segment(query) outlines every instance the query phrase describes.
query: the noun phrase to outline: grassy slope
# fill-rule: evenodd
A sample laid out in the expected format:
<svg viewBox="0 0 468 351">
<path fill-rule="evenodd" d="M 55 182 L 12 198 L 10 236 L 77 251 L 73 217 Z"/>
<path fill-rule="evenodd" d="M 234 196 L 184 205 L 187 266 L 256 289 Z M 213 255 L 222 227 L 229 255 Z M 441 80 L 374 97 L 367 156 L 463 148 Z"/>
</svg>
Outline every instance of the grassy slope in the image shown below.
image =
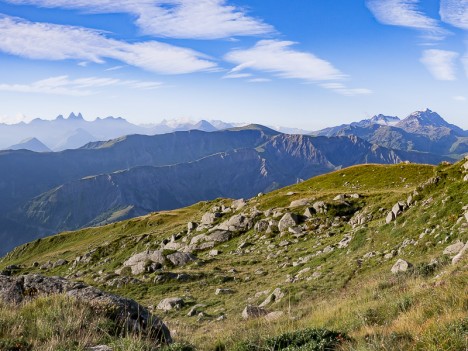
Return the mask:
<svg viewBox="0 0 468 351">
<path fill-rule="evenodd" d="M 316 223 L 334 222 L 334 216 L 346 214 L 346 209 L 335 204 L 331 199 L 338 193 L 359 193 L 361 198 L 350 201 L 353 209 L 373 214 L 374 219 L 366 225 L 354 229 L 343 221 L 321 233 L 312 225 L 307 236 L 296 241 L 288 235 L 264 238 L 251 231 L 218 247 L 223 253 L 215 258 L 209 257 L 208 252 L 197 253 L 202 262 L 171 271 L 201 276 L 197 280 L 190 282 L 153 283 L 153 274 L 141 277 L 142 283 L 115 289 L 104 284 L 106 273 L 111 273 L 132 254 L 149 248 L 157 249 L 161 240 L 184 230 L 188 221 L 195 221 L 216 204 L 229 204 L 230 200 L 219 200 L 174 211 L 156 213 L 124 222 L 57 235 L 22 246 L 7 256 L 0 264 L 0 269 L 10 264 L 22 264 L 29 267 L 36 261 L 42 263 L 63 258 L 71 261 L 76 257 L 97 248 L 90 263 L 69 270 L 69 266 L 57 267 L 44 273 L 52 275 L 66 275 L 81 270 L 83 280 L 107 290 L 134 298 L 145 305 L 156 305 L 163 297 L 182 296 L 188 303 L 187 307 L 162 316 L 175 333 L 175 339 L 188 341 L 203 350 L 214 350 L 215 345 L 226 345 L 229 350 L 240 340 L 264 337 L 311 326 L 332 328 L 349 333 L 357 342 L 347 345 L 350 350 L 404 349 L 435 350 L 445 342 L 443 349 L 462 350 L 466 347 L 466 319 L 468 305 L 466 287 L 466 260 L 457 266 L 450 266 L 441 251 L 453 241 L 468 239 L 467 226 L 457 219 L 463 214 L 462 207 L 468 203 L 468 184 L 461 180 L 460 164 L 450 166 L 402 165 L 389 166 L 373 165 L 357 166 L 314 178 L 303 183 L 282 189 L 251 200 L 244 211 L 255 206 L 261 210 L 288 206 L 292 200 L 307 198 L 327 201 L 332 205 L 327 215 L 317 215 Z M 263 320 L 240 321 L 240 313 L 247 303 L 260 303 L 266 296 L 254 298 L 257 292 L 281 287 L 287 297 L 269 309 L 286 312 L 280 321 L 267 323 Z M 418 203 L 389 225 L 385 224 L 385 215 L 396 201 L 403 200 L 420 184 L 437 173 L 441 178 L 440 184 L 421 190 Z M 292 262 L 340 241 L 345 233 L 353 236 L 349 247 L 316 256 L 304 265 L 293 267 Z M 389 270 L 397 258 L 404 258 L 416 265 L 415 273 L 394 277 Z M 310 277 L 315 272 L 320 275 L 316 278 L 290 283 L 285 282 L 287 275 L 293 276 L 306 267 L 312 268 L 305 276 Z M 205 303 L 206 318 L 185 316 L 194 303 Z M 418 244 L 405 247 L 395 258 L 385 260 L 382 254 L 399 249 L 405 239 L 414 239 Z M 276 244 L 286 239 L 292 244 L 275 258 L 266 259 L 270 253 L 277 253 L 280 248 L 268 249 L 268 245 Z M 234 289 L 233 295 L 214 295 L 215 290 L 220 287 Z M 239 254 L 232 254 L 242 241 L 253 245 Z M 428 264 L 432 258 L 439 261 L 434 273 Z M 22 272 L 43 272 L 37 268 L 26 268 Z M 375 256 L 368 259 L 362 258 L 368 252 L 376 252 Z M 228 317 L 220 322 L 213 320 L 224 313 Z M 295 208 L 293 212 L 302 213 L 304 208 Z M 235 268 L 238 273 L 229 273 L 230 268 Z M 428 234 L 419 238 L 425 230 Z"/>
</svg>

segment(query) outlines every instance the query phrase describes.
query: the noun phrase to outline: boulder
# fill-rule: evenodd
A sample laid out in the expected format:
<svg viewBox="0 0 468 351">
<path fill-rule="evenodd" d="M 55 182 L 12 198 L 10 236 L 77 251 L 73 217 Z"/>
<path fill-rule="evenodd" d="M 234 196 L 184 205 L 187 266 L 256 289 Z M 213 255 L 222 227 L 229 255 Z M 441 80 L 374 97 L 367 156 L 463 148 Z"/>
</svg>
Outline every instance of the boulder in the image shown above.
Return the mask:
<svg viewBox="0 0 468 351">
<path fill-rule="evenodd" d="M 59 277 L 50 277 L 35 274 L 29 275 L 11 277 L 0 275 L 0 300 L 4 303 L 13 305 L 42 296 L 61 294 L 69 296 L 86 303 L 96 310 L 96 313 L 104 313 L 118 325 L 122 327 L 126 331 L 140 336 L 142 332 L 148 335 L 156 342 L 160 344 L 166 344 L 172 342 L 171 336 L 168 328 L 158 317 L 151 314 L 148 309 L 133 300 L 105 292 L 81 282 L 75 282 Z"/>
<path fill-rule="evenodd" d="M 348 235 L 346 235 L 338 244 L 338 248 L 344 248 L 348 247 L 348 246 L 352 239 L 352 237 Z"/>
<path fill-rule="evenodd" d="M 336 196 L 332 199 L 335 201 L 344 201 L 346 199 L 346 195 L 342 194 L 340 194 Z"/>
<path fill-rule="evenodd" d="M 443 252 L 444 255 L 454 256 L 458 254 L 463 248 L 464 247 L 464 243 L 460 241 L 446 247 Z"/>
<path fill-rule="evenodd" d="M 392 210 L 391 210 L 395 217 L 396 217 L 402 213 L 406 207 L 406 203 L 402 202 L 397 202 L 392 208 Z"/>
<path fill-rule="evenodd" d="M 250 230 L 253 226 L 253 220 L 249 217 L 246 216 L 242 214 L 238 214 L 240 215 L 235 215 L 226 221 L 225 221 L 216 227 L 217 229 L 236 232 Z"/>
<path fill-rule="evenodd" d="M 392 222 L 396 217 L 393 211 L 391 211 L 387 214 L 386 219 L 386 224 L 388 224 Z"/>
<path fill-rule="evenodd" d="M 280 231 L 284 231 L 288 229 L 290 227 L 295 226 L 299 223 L 299 219 L 297 215 L 293 213 L 285 213 L 279 222 L 278 225 L 278 227 Z"/>
<path fill-rule="evenodd" d="M 217 290 L 216 288 L 215 295 L 222 295 L 233 294 L 234 292 L 234 290 L 227 288 L 218 288 Z"/>
<path fill-rule="evenodd" d="M 166 298 L 159 302 L 159 303 L 156 308 L 160 310 L 168 311 L 174 309 L 179 309 L 183 307 L 184 305 L 184 300 L 181 298 L 177 297 L 174 297 L 170 298 Z"/>
<path fill-rule="evenodd" d="M 143 252 L 139 253 L 132 256 L 126 261 L 123 264 L 124 267 L 130 267 L 133 275 L 137 275 L 145 272 L 147 266 L 152 263 L 156 263 L 162 266 L 166 261 L 166 260 L 162 252 L 158 250 L 154 251 L 148 251 Z"/>
<path fill-rule="evenodd" d="M 327 204 L 323 201 L 316 201 L 312 206 L 316 212 L 317 213 L 325 213 L 327 210 Z"/>
<path fill-rule="evenodd" d="M 189 233 L 194 230 L 198 227 L 198 224 L 194 222 L 188 222 L 187 226 L 187 230 Z"/>
<path fill-rule="evenodd" d="M 257 222 L 254 227 L 254 230 L 259 233 L 264 232 L 268 229 L 269 225 L 269 221 L 264 219 L 262 219 Z"/>
<path fill-rule="evenodd" d="M 292 208 L 306 206 L 308 204 L 309 200 L 310 199 L 298 199 L 300 200 L 295 200 L 290 203 L 289 207 Z"/>
<path fill-rule="evenodd" d="M 175 266 L 182 266 L 196 260 L 196 257 L 189 253 L 177 252 L 174 253 L 166 256 L 166 258 Z"/>
<path fill-rule="evenodd" d="M 313 217 L 316 212 L 314 208 L 306 208 L 303 215 L 305 216 L 303 217 L 309 218 Z"/>
<path fill-rule="evenodd" d="M 268 311 L 261 307 L 249 305 L 247 306 L 246 306 L 242 313 L 242 317 L 245 319 L 257 318 L 260 317 L 264 316 L 268 314 Z"/>
<path fill-rule="evenodd" d="M 209 253 L 209 255 L 213 257 L 216 256 L 220 255 L 221 253 L 221 251 L 219 250 L 211 250 Z"/>
<path fill-rule="evenodd" d="M 456 256 L 454 256 L 452 260 L 452 264 L 457 264 L 463 257 L 468 249 L 468 240 L 463 247 Z"/>
<path fill-rule="evenodd" d="M 216 219 L 221 217 L 222 215 L 221 213 L 215 212 L 216 213 L 210 212 L 206 212 L 202 217 L 201 221 L 201 225 L 203 225 L 204 226 L 213 224 L 216 220 Z"/>
<path fill-rule="evenodd" d="M 206 241 L 212 241 L 218 243 L 222 243 L 228 241 L 232 238 L 232 234 L 230 231 L 222 230 L 215 230 L 209 235 L 205 237 Z"/>
<path fill-rule="evenodd" d="M 392 266 L 391 271 L 393 274 L 397 274 L 401 272 L 405 272 L 414 265 L 402 259 L 398 259 L 396 263 Z"/>
<path fill-rule="evenodd" d="M 264 307 L 274 302 L 279 302 L 285 295 L 280 288 L 276 288 L 259 306 L 260 307 Z"/>
<path fill-rule="evenodd" d="M 231 205 L 231 208 L 236 211 L 241 209 L 247 205 L 246 201 L 243 199 L 237 199 L 239 200 L 234 200 Z"/>
<path fill-rule="evenodd" d="M 202 311 L 206 306 L 207 305 L 200 304 L 196 304 L 191 308 L 187 314 L 187 316 L 192 317 L 196 315 L 197 315 L 202 312 Z"/>
</svg>

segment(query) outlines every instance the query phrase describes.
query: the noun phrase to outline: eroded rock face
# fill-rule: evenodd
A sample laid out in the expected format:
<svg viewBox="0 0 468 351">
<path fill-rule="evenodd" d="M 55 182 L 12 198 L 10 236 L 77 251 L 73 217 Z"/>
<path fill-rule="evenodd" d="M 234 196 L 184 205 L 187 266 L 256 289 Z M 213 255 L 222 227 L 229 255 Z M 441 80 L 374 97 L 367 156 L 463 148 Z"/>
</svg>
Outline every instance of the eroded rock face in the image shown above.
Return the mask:
<svg viewBox="0 0 468 351">
<path fill-rule="evenodd" d="M 35 274 L 33 275 L 15 276 L 13 277 L 0 275 L 0 300 L 7 304 L 16 305 L 24 301 L 33 299 L 42 296 L 58 294 L 63 294 L 87 303 L 99 313 L 106 314 L 107 317 L 115 321 L 129 332 L 134 333 L 146 333 L 152 337 L 157 344 L 165 344 L 173 342 L 168 328 L 159 318 L 151 314 L 148 309 L 133 300 L 104 292 L 98 289 L 80 282 L 75 282 L 59 277 L 47 277 Z"/>
</svg>

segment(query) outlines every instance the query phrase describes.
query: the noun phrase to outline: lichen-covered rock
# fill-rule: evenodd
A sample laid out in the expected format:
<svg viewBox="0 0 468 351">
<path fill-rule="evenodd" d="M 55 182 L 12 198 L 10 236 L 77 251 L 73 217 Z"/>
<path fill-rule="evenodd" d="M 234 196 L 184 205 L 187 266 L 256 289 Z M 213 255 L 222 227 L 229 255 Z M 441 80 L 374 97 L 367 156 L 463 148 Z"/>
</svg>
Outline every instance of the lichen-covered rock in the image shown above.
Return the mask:
<svg viewBox="0 0 468 351">
<path fill-rule="evenodd" d="M 136 254 L 132 256 L 126 261 L 123 264 L 124 267 L 131 267 L 132 274 L 137 275 L 143 273 L 146 269 L 149 264 L 154 263 L 161 265 L 163 265 L 166 261 L 162 251 L 157 250 L 155 251 L 147 251 Z"/>
<path fill-rule="evenodd" d="M 80 282 L 75 282 L 59 277 L 47 277 L 35 274 L 11 277 L 0 275 L 0 300 L 5 303 L 15 305 L 24 301 L 47 295 L 64 294 L 87 303 L 99 313 L 103 313 L 109 318 L 113 320 L 127 331 L 136 334 L 145 333 L 151 336 L 156 343 L 163 344 L 170 343 L 172 340 L 169 330 L 163 322 L 157 317 L 151 314 L 148 309 L 133 300 L 116 295 L 110 294 L 93 287 Z"/>
</svg>

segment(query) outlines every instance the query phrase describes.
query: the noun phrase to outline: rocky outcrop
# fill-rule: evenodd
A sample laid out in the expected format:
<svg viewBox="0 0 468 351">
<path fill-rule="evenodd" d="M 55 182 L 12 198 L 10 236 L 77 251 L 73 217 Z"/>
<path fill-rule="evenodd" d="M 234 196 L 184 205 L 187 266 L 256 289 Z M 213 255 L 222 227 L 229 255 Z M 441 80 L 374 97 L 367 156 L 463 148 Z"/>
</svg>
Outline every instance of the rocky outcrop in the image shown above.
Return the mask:
<svg viewBox="0 0 468 351">
<path fill-rule="evenodd" d="M 42 296 L 61 294 L 68 296 L 87 303 L 98 313 L 102 313 L 122 327 L 122 330 L 137 334 L 142 332 L 146 333 L 152 337 L 156 343 L 161 344 L 171 343 L 172 339 L 168 328 L 159 318 L 153 315 L 144 307 L 133 300 L 104 292 L 98 289 L 79 282 L 73 282 L 61 277 L 47 277 L 40 275 L 28 275 L 11 277 L 9 276 L 0 275 L 0 300 L 4 303 L 14 306 L 24 301 L 30 300 Z"/>
</svg>

